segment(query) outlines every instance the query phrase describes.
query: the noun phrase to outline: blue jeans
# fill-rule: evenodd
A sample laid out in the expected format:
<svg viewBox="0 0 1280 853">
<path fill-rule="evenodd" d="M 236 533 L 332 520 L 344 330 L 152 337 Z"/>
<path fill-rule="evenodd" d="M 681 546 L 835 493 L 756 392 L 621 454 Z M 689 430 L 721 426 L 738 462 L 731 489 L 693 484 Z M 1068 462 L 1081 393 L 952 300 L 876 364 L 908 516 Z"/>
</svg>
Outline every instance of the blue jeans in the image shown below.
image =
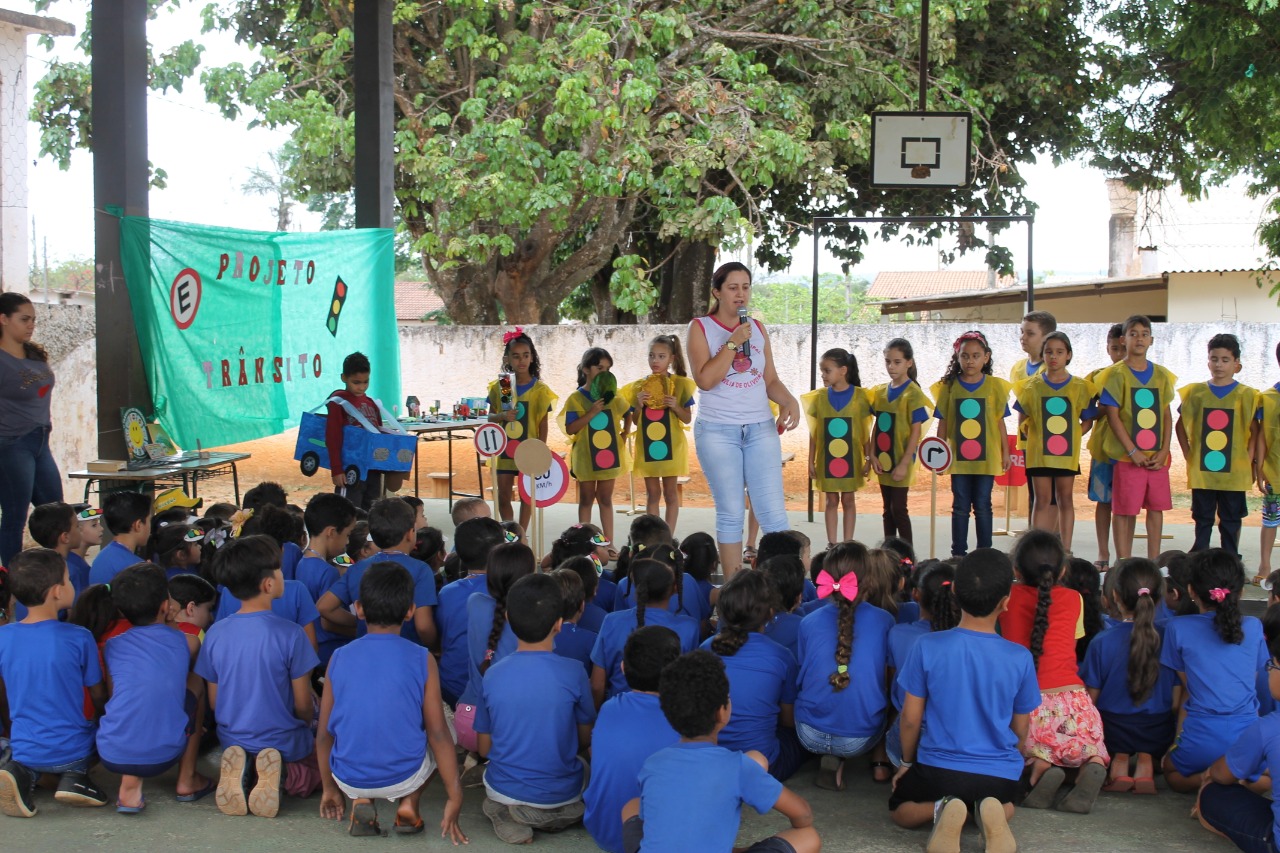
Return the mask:
<svg viewBox="0 0 1280 853">
<path fill-rule="evenodd" d="M 709 483 L 716 509 L 716 537 L 721 544 L 741 543 L 746 510 L 743 487 L 750 495 L 753 509 L 764 533 L 783 531 L 789 528 L 783 491 L 780 440 L 773 419 L 747 425 L 710 423 L 698 418 L 694 426 L 695 448 L 700 466 Z"/>
<path fill-rule="evenodd" d="M 971 510 L 974 517 L 978 548 L 991 548 L 992 541 L 993 516 L 991 498 L 994 481 L 994 475 L 954 474 L 950 477 L 953 495 L 951 556 L 963 556 L 967 554 L 969 518 Z"/>
<path fill-rule="evenodd" d="M 50 427 L 40 426 L 17 438 L 0 438 L 0 565 L 8 565 L 13 556 L 21 550 L 29 506 L 64 500 L 61 475 L 49 448 Z"/>
<path fill-rule="evenodd" d="M 840 758 L 850 758 L 869 752 L 883 737 L 886 726 L 882 722 L 880 732 L 870 737 L 846 737 L 823 732 L 802 722 L 796 721 L 796 733 L 800 743 L 806 750 L 817 755 L 833 755 Z"/>
<path fill-rule="evenodd" d="M 1239 785 L 1229 786 L 1213 783 L 1203 789 L 1200 794 L 1200 815 L 1204 821 L 1227 836 L 1239 849 L 1248 853 L 1278 853 L 1274 832 L 1275 820 L 1270 800 Z"/>
</svg>

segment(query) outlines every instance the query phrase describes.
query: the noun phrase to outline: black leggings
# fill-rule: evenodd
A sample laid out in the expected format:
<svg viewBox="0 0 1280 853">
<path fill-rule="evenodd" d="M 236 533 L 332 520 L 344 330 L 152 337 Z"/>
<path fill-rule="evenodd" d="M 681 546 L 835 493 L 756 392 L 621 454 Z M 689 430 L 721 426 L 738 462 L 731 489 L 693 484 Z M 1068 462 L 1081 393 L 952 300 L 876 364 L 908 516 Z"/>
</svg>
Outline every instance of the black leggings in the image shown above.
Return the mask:
<svg viewBox="0 0 1280 853">
<path fill-rule="evenodd" d="M 883 503 L 883 529 L 885 538 L 896 536 L 913 545 L 913 536 L 911 522 L 908 513 L 908 488 L 882 485 L 880 486 Z"/>
</svg>

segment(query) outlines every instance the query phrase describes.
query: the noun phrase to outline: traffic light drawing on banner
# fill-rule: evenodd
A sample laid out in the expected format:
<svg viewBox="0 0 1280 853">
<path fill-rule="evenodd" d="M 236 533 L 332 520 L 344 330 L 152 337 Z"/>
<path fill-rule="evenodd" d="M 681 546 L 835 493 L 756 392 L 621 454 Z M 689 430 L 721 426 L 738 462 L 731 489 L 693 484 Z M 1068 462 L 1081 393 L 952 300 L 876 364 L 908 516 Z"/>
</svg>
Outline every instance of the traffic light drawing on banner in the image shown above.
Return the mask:
<svg viewBox="0 0 1280 853">
<path fill-rule="evenodd" d="M 1203 422 L 1201 431 L 1200 464 L 1203 471 L 1215 473 L 1230 474 L 1232 447 L 1232 435 L 1235 414 L 1233 410 L 1223 409 L 1206 409 L 1203 413 Z"/>
<path fill-rule="evenodd" d="M 671 434 L 672 428 L 670 410 L 665 408 L 658 408 L 641 407 L 643 421 L 641 437 L 643 460 L 648 463 L 668 462 L 672 456 L 672 443 Z"/>
<path fill-rule="evenodd" d="M 335 285 L 325 328 L 336 338 L 341 311 L 348 294 L 348 287 L 341 277 L 335 279 Z"/>
<path fill-rule="evenodd" d="M 886 472 L 891 471 L 897 462 L 894 456 L 893 438 L 896 416 L 891 412 L 877 412 L 875 420 L 875 426 L 873 440 L 873 449 L 882 470 Z"/>
<path fill-rule="evenodd" d="M 508 438 L 507 445 L 502 455 L 503 458 L 514 460 L 516 449 L 525 438 L 528 430 L 527 405 L 524 401 L 517 401 L 515 404 L 516 420 L 506 423 L 505 427 Z"/>
<path fill-rule="evenodd" d="M 960 462 L 977 462 L 986 460 L 986 400 L 975 398 L 966 398 L 957 401 L 956 432 L 954 443 Z"/>
<path fill-rule="evenodd" d="M 823 433 L 825 464 L 825 477 L 831 479 L 848 479 L 854 471 L 854 446 L 850 439 L 852 430 L 850 418 L 834 417 L 825 419 Z"/>
<path fill-rule="evenodd" d="M 1049 397 L 1041 399 L 1041 403 L 1043 453 L 1047 457 L 1068 457 L 1072 455 L 1071 424 L 1072 413 L 1069 401 L 1063 397 Z"/>
<path fill-rule="evenodd" d="M 1133 417 L 1131 438 L 1137 448 L 1144 451 L 1152 452 L 1158 449 L 1161 435 L 1161 406 L 1158 391 L 1148 388 L 1134 388 L 1132 392 Z"/>
<path fill-rule="evenodd" d="M 588 439 L 590 443 L 589 453 L 593 470 L 599 471 L 617 468 L 619 458 L 616 433 L 612 427 L 612 419 L 608 411 L 602 411 L 595 414 L 588 423 Z"/>
</svg>

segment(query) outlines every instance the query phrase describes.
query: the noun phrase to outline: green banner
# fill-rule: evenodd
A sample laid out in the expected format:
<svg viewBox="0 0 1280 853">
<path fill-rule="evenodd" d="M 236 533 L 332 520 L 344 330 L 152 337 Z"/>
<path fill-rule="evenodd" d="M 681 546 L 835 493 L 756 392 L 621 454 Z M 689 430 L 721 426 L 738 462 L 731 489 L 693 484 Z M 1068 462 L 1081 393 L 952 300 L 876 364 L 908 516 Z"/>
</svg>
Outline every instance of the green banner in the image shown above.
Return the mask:
<svg viewBox="0 0 1280 853">
<path fill-rule="evenodd" d="M 393 232 L 387 228 L 315 233 L 259 232 L 132 217 L 122 218 L 123 267 L 155 413 L 172 438 L 185 449 L 208 448 L 277 434 L 298 424 L 301 413 L 322 403 L 331 391 L 341 388 L 342 359 L 356 350 L 366 353 L 372 365 L 369 395 L 381 399 L 388 409 L 398 401 L 400 390 L 398 337 L 395 318 Z"/>
</svg>

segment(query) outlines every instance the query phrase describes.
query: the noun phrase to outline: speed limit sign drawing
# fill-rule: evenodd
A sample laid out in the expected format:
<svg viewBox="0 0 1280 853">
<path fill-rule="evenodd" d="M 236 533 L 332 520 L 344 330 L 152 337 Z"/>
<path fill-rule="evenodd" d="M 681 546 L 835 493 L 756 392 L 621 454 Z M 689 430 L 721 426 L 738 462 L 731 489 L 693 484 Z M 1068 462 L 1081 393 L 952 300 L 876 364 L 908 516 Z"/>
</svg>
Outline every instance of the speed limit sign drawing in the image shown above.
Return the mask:
<svg viewBox="0 0 1280 853">
<path fill-rule="evenodd" d="M 495 457 L 503 453 L 506 448 L 508 440 L 507 433 L 503 427 L 495 423 L 486 423 L 475 430 L 474 443 L 477 452 L 481 457 L 488 458 Z"/>
<path fill-rule="evenodd" d="M 570 477 L 567 464 L 563 458 L 557 454 L 552 453 L 550 466 L 546 472 L 535 477 L 521 475 L 516 483 L 522 504 L 534 503 L 539 509 L 557 504 L 564 496 L 567 491 Z"/>
</svg>

